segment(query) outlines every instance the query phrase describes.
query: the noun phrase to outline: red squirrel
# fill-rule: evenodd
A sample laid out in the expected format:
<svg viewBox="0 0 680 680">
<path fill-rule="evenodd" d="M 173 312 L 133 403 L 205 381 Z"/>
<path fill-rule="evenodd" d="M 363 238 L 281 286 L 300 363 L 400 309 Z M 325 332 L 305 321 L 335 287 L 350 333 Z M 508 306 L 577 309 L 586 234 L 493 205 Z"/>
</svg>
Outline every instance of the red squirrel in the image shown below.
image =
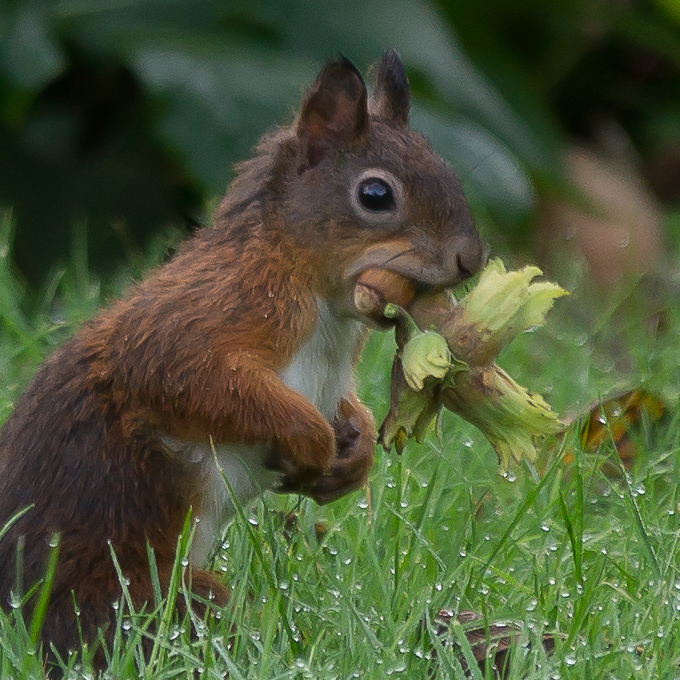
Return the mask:
<svg viewBox="0 0 680 680">
<path fill-rule="evenodd" d="M 324 504 L 362 486 L 373 460 L 375 422 L 353 393 L 353 368 L 362 342 L 362 319 L 352 303 L 355 283 L 368 268 L 382 268 L 401 275 L 420 289 L 452 286 L 480 268 L 485 254 L 455 173 L 408 124 L 410 87 L 399 55 L 386 51 L 379 66 L 370 102 L 362 75 L 347 58 L 327 63 L 303 100 L 296 122 L 261 139 L 253 158 L 243 163 L 215 214 L 213 227 L 202 229 L 180 247 L 175 255 L 84 327 L 42 364 L 0 433 L 0 527 L 19 510 L 33 505 L 0 541 L 0 603 L 7 608 L 20 568 L 25 591 L 44 576 L 51 535 L 60 533 L 59 555 L 42 637 L 62 651 L 79 649 L 79 634 L 92 641 L 100 627 L 114 628 L 112 604 L 122 593 L 110 552 L 113 547 L 136 607 L 153 600 L 146 543 L 154 549 L 161 583 L 167 586 L 178 538 L 190 507 L 198 523 L 191 554 L 191 591 L 222 606 L 229 599 L 225 586 L 205 570 L 214 542 L 234 510 L 220 468 L 242 504 L 268 489 L 304 494 Z M 77 624 L 73 600 L 80 610 Z"/>
</svg>

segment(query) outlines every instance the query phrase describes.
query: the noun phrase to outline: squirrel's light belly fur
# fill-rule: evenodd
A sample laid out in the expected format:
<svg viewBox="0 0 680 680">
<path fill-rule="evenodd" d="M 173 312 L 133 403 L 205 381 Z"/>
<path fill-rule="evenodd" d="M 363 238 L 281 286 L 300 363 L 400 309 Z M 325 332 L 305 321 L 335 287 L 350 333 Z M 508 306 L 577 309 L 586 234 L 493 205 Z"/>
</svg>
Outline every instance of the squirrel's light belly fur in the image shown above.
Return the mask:
<svg viewBox="0 0 680 680">
<path fill-rule="evenodd" d="M 266 468 L 265 464 L 270 452 L 265 444 L 250 446 L 238 444 L 216 446 L 214 456 L 210 447 L 193 443 L 183 445 L 183 455 L 191 461 L 203 460 L 206 469 L 199 520 L 192 546 L 192 563 L 205 567 L 215 544 L 215 537 L 235 512 L 230 492 L 222 476 L 226 479 L 239 505 L 245 505 L 266 490 L 278 485 L 281 477 L 279 473 Z M 324 302 L 317 300 L 318 320 L 313 334 L 294 356 L 291 362 L 279 374 L 285 384 L 303 395 L 317 407 L 327 420 L 332 422 L 336 414 L 339 401 L 350 392 L 352 385 L 352 368 L 360 331 L 360 322 L 336 313 Z"/>
</svg>

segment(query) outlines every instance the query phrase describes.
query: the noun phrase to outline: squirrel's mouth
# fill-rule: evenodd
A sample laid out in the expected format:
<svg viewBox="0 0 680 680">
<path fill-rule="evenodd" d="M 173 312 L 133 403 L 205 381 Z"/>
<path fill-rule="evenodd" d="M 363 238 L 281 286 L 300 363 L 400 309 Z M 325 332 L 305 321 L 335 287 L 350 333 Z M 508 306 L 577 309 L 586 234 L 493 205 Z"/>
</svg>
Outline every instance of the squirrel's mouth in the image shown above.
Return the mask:
<svg viewBox="0 0 680 680">
<path fill-rule="evenodd" d="M 372 248 L 350 267 L 346 278 L 355 282 L 359 280 L 365 271 L 376 269 L 384 270 L 404 278 L 412 283 L 419 291 L 452 288 L 471 276 L 474 272 L 467 269 L 460 254 L 452 253 L 447 257 L 442 257 L 427 261 L 408 243 L 399 242 Z"/>
<path fill-rule="evenodd" d="M 352 291 L 352 308 L 363 319 L 383 327 L 390 324 L 381 313 L 387 303 L 394 303 L 408 309 L 415 300 L 426 294 L 431 294 L 454 288 L 475 273 L 467 270 L 460 255 L 454 252 L 446 258 L 439 258 L 427 261 L 421 255 L 408 241 L 400 240 L 387 244 L 381 244 L 370 249 L 358 260 L 351 265 L 346 273 L 346 278 Z"/>
</svg>

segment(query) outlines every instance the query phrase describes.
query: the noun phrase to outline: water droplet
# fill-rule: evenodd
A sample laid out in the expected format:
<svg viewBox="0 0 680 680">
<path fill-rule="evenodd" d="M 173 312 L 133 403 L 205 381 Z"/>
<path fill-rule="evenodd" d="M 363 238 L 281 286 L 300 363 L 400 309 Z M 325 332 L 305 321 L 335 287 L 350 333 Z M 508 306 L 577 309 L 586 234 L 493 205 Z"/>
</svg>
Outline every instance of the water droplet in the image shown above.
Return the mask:
<svg viewBox="0 0 680 680">
<path fill-rule="evenodd" d="M 565 663 L 569 666 L 574 666 L 576 663 L 576 657 L 573 655 L 569 654 L 567 655 L 566 655 L 564 659 Z"/>
<path fill-rule="evenodd" d="M 630 231 L 627 231 L 620 236 L 620 237 L 615 240 L 619 248 L 623 249 L 627 247 L 631 244 L 631 236 Z"/>
</svg>

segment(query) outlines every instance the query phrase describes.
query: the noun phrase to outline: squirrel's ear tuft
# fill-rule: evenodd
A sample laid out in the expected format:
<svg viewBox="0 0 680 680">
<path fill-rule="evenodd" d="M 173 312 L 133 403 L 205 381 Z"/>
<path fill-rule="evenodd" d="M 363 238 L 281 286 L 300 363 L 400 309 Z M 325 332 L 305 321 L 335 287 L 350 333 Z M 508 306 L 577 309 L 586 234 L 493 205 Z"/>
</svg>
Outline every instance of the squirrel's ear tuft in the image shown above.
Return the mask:
<svg viewBox="0 0 680 680">
<path fill-rule="evenodd" d="M 411 93 L 408 78 L 402 60 L 395 50 L 385 50 L 377 71 L 376 85 L 371 100 L 371 111 L 376 115 L 391 121 L 397 125 L 406 126 L 408 121 Z"/>
<path fill-rule="evenodd" d="M 323 69 L 303 102 L 297 130 L 297 135 L 300 142 L 300 157 L 298 163 L 298 171 L 302 172 L 318 164 L 332 145 L 351 143 L 366 131 L 368 124 L 367 95 L 366 87 L 362 77 L 357 68 L 344 56 L 338 60 L 328 63 Z"/>
</svg>

